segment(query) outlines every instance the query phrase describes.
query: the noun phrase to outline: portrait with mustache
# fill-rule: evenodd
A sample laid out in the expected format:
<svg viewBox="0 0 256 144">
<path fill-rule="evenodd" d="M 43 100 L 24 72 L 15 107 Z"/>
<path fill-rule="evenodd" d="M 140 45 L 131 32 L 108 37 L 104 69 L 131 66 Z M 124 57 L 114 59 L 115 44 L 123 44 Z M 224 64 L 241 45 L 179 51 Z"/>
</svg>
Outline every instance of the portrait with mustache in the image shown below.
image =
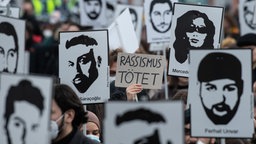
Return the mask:
<svg viewBox="0 0 256 144">
<path fill-rule="evenodd" d="M 74 37 L 71 39 L 66 41 L 66 45 L 65 45 L 67 50 L 70 49 L 70 54 L 74 55 L 74 57 L 70 58 L 67 63 L 70 70 L 76 73 L 72 80 L 71 78 L 70 80 L 76 88 L 80 93 L 85 93 L 98 77 L 99 73 L 98 72 L 97 65 L 94 54 L 93 47 L 98 45 L 97 41 L 93 38 L 89 37 L 86 35 L 79 35 L 81 36 Z M 100 61 L 102 57 L 98 57 L 98 61 Z M 76 51 L 77 49 L 81 49 L 83 51 Z"/>
<path fill-rule="evenodd" d="M 99 16 L 101 14 L 102 8 L 102 1 L 100 0 L 82 0 L 84 1 L 83 5 L 84 3 L 84 8 L 85 12 L 90 19 L 92 20 L 96 20 Z"/>
<path fill-rule="evenodd" d="M 172 4 L 170 0 L 153 0 L 150 4 L 149 13 L 150 17 L 150 21 L 154 30 L 159 33 L 163 33 L 167 32 L 170 28 L 171 27 L 172 15 Z"/>
<path fill-rule="evenodd" d="M 224 124 L 228 124 L 232 120 L 236 113 L 239 107 L 240 101 L 241 96 L 243 92 L 242 67 L 241 63 L 238 58 L 231 54 L 220 52 L 214 52 L 206 55 L 200 62 L 197 75 L 198 75 L 198 80 L 200 84 L 199 94 L 201 101 L 203 107 L 209 119 L 215 124 L 219 125 Z M 218 66 L 218 68 L 215 67 Z"/>
</svg>

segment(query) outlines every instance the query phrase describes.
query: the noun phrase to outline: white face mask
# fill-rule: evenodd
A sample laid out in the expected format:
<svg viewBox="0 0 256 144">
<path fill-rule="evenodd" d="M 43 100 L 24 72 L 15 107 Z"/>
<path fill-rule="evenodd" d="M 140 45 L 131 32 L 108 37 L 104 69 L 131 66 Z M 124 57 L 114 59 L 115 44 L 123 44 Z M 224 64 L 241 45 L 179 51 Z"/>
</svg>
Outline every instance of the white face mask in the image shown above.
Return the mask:
<svg viewBox="0 0 256 144">
<path fill-rule="evenodd" d="M 64 114 L 62 115 L 55 121 L 51 120 L 50 129 L 50 134 L 51 140 L 55 139 L 58 135 L 59 131 L 59 128 L 57 122 L 63 118 L 64 116 Z"/>
<path fill-rule="evenodd" d="M 95 140 L 99 142 L 101 142 L 98 136 L 90 134 L 85 136 L 87 136 L 87 137 L 93 140 Z"/>
</svg>

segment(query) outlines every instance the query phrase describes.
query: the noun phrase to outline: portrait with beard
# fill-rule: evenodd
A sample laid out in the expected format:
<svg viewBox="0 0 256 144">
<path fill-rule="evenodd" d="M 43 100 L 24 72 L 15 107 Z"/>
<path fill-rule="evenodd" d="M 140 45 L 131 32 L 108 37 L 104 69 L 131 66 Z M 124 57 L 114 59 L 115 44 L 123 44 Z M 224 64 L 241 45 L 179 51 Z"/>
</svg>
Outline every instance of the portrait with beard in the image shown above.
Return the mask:
<svg viewBox="0 0 256 144">
<path fill-rule="evenodd" d="M 73 84 L 80 93 L 85 93 L 88 89 L 94 82 L 98 77 L 99 73 L 98 74 L 97 64 L 94 55 L 93 49 L 88 47 L 89 46 L 91 46 L 98 45 L 97 41 L 94 39 L 90 37 L 84 35 L 80 35 L 80 36 L 72 38 L 71 40 L 67 40 L 66 43 L 66 49 L 75 48 L 76 46 L 80 46 L 82 48 L 80 45 L 85 45 L 85 49 L 88 49 L 89 51 L 90 52 L 81 54 L 81 52 L 77 53 L 78 57 L 74 58 L 73 60 L 69 60 L 68 63 L 69 67 L 73 67 L 73 69 L 76 69 L 76 73 L 77 72 L 72 81 Z M 101 57 L 99 55 L 98 60 L 99 61 L 101 61 Z"/>
<path fill-rule="evenodd" d="M 99 16 L 101 14 L 102 8 L 102 1 L 100 0 L 82 0 L 84 1 L 83 5 L 84 3 L 84 8 L 85 12 L 90 19 L 92 20 L 96 20 Z"/>
<path fill-rule="evenodd" d="M 219 125 L 224 124 L 228 124 L 232 120 L 236 113 L 239 107 L 240 101 L 241 96 L 243 92 L 242 67 L 241 63 L 238 58 L 233 55 L 226 53 L 218 52 L 214 52 L 206 55 L 201 61 L 199 65 L 198 72 L 198 80 L 200 83 L 199 95 L 201 100 L 202 105 L 209 119 L 215 124 Z"/>
<path fill-rule="evenodd" d="M 153 0 L 150 4 L 149 14 L 150 16 L 150 21 L 154 30 L 159 33 L 163 33 L 167 32 L 170 28 L 171 27 L 172 15 L 172 4 L 170 0 Z"/>
</svg>

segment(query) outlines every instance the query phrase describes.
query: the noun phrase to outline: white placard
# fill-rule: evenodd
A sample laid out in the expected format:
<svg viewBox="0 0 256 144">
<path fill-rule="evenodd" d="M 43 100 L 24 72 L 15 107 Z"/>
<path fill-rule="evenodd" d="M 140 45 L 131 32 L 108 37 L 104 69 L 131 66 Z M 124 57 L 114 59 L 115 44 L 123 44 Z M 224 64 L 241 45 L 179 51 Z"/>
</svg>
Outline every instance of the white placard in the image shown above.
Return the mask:
<svg viewBox="0 0 256 144">
<path fill-rule="evenodd" d="M 119 144 L 124 142 L 128 144 L 137 143 L 144 141 L 150 141 L 150 143 L 159 144 L 159 143 L 170 144 L 184 144 L 184 119 L 183 104 L 181 101 L 169 102 L 171 101 L 167 102 L 134 103 L 116 102 L 110 102 L 106 103 L 106 118 L 104 122 L 104 143 Z"/>
<path fill-rule="evenodd" d="M 189 64 L 188 60 L 189 56 L 189 49 L 211 49 L 218 48 L 220 43 L 222 24 L 223 16 L 223 12 L 224 8 L 222 7 L 207 6 L 201 5 L 194 5 L 178 3 L 174 3 L 174 13 L 172 21 L 171 34 L 170 33 L 171 38 L 169 48 L 170 46 L 170 53 L 169 60 L 170 62 L 168 66 L 168 75 L 171 75 L 187 77 L 189 76 Z"/>
<path fill-rule="evenodd" d="M 246 34 L 247 33 L 256 33 L 256 20 L 255 22 L 256 16 L 255 12 L 256 1 L 254 0 L 239 0 L 239 4 L 238 8 L 239 16 L 240 30 L 240 34 L 241 36 Z"/>
<path fill-rule="evenodd" d="M 254 104 L 252 89 L 252 53 L 251 49 L 217 49 L 213 50 L 190 50 L 190 68 L 188 102 L 191 107 L 191 122 L 192 136 L 197 137 L 221 137 L 228 138 L 226 137 L 241 138 L 251 138 L 254 132 L 254 123 L 253 125 L 254 114 L 253 110 Z"/>
<path fill-rule="evenodd" d="M 5 72 L 14 73 L 24 73 L 24 62 L 25 42 L 25 20 L 23 20 L 2 16 L 0 16 L 0 52 L 0 72 L 5 71 Z"/>
<path fill-rule="evenodd" d="M 170 40 L 170 30 L 172 23 L 172 19 L 173 15 L 172 10 L 173 12 L 173 3 L 178 1 L 176 0 L 160 0 L 162 1 L 156 0 L 145 0 L 144 3 L 144 14 L 146 27 L 147 35 L 147 39 L 148 43 L 157 42 L 169 42 Z"/>
<path fill-rule="evenodd" d="M 132 19 L 128 7 L 127 9 L 123 11 L 121 15 L 117 17 L 113 23 L 108 27 L 109 35 L 109 46 L 111 50 L 113 50 L 119 48 L 123 48 L 125 52 L 130 53 L 134 53 L 139 47 L 139 42 L 137 38 L 136 33 L 134 29 L 134 27 L 132 23 Z"/>
<path fill-rule="evenodd" d="M 0 138 L 1 136 L 0 143 L 2 144 L 14 144 L 22 142 L 27 143 L 46 144 L 51 142 L 49 133 L 50 129 L 49 122 L 50 118 L 53 82 L 53 80 L 51 77 L 47 77 L 31 75 L 21 75 L 17 74 L 1 73 L 0 78 L 1 82 L 0 99 Z M 7 140 L 9 136 L 11 142 L 9 143 Z"/>
<path fill-rule="evenodd" d="M 109 82 L 108 61 L 108 37 L 107 30 L 101 30 L 97 31 L 75 32 L 60 32 L 59 57 L 59 75 L 61 83 L 67 84 L 76 92 L 83 104 L 105 102 L 109 97 L 109 87 L 108 80 Z"/>
</svg>

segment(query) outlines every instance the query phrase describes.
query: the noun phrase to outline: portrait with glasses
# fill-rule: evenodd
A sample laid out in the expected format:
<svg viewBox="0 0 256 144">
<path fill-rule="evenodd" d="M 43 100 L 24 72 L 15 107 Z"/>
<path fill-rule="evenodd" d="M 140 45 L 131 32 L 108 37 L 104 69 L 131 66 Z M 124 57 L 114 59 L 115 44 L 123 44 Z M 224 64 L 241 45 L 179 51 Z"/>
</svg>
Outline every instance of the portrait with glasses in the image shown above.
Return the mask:
<svg viewBox="0 0 256 144">
<path fill-rule="evenodd" d="M 173 23 L 171 29 L 171 35 L 172 35 L 169 46 L 170 48 L 170 58 L 173 66 L 169 67 L 168 75 L 188 76 L 188 67 L 189 53 L 190 49 L 213 49 L 219 47 L 222 25 L 222 21 L 223 13 L 224 8 L 222 7 L 209 6 L 189 4 L 174 3 L 174 8 Z"/>
</svg>

